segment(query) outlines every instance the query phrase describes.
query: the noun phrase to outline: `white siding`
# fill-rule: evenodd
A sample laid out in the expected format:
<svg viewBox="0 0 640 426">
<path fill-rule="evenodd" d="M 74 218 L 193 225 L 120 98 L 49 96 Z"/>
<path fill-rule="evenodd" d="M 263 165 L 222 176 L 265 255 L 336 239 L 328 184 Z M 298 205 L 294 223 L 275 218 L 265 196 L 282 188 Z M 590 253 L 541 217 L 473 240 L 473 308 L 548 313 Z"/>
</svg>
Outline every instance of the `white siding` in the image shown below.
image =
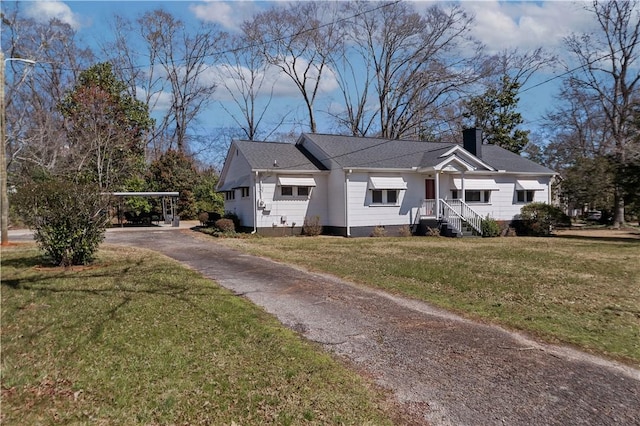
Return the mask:
<svg viewBox="0 0 640 426">
<path fill-rule="evenodd" d="M 345 172 L 341 169 L 332 169 L 327 179 L 328 185 L 327 201 L 328 199 L 327 217 L 323 223 L 329 226 L 343 227 L 346 226 L 345 221 Z M 349 175 L 349 180 L 351 179 Z"/>
<path fill-rule="evenodd" d="M 486 175 L 487 178 L 494 179 L 498 186 L 498 190 L 491 191 L 490 203 L 480 203 L 466 202 L 471 208 L 484 217 L 488 215 L 494 219 L 509 221 L 514 219 L 520 214 L 520 210 L 526 203 L 517 203 L 515 186 L 518 179 L 536 180 L 545 187 L 545 190 L 535 191 L 534 198 L 534 202 L 549 202 L 549 185 L 550 177 L 526 177 L 511 175 L 501 175 Z M 447 199 L 451 199 L 451 190 L 455 189 L 453 185 L 453 178 L 458 176 L 445 174 L 441 178 L 441 198 Z M 481 179 L 482 176 L 473 175 L 474 180 Z"/>
<path fill-rule="evenodd" d="M 319 216 L 322 224 L 326 225 L 325 221 L 327 216 L 327 175 L 323 174 L 313 174 L 317 186 L 312 188 L 310 198 L 299 198 L 297 197 L 287 198 L 280 196 L 280 188 L 277 184 L 277 176 L 274 174 L 265 175 L 260 173 L 257 185 L 258 200 L 262 199 L 267 207 L 265 208 L 257 208 L 257 228 L 290 227 L 294 226 L 299 227 L 303 225 L 305 217 Z"/>
<path fill-rule="evenodd" d="M 225 200 L 224 205 L 225 212 L 231 212 L 236 214 L 239 218 L 242 226 L 253 227 L 253 207 L 251 189 L 250 196 L 245 198 L 241 198 L 241 189 L 235 188 L 235 200 Z M 251 169 L 249 164 L 243 156 L 237 152 L 237 148 L 233 147 L 228 154 L 232 157 L 225 160 L 229 161 L 228 168 L 225 177 L 225 182 L 232 182 L 240 180 L 243 176 L 249 176 L 248 182 L 252 182 L 251 175 Z"/>
<path fill-rule="evenodd" d="M 398 202 L 394 205 L 378 205 L 372 204 L 372 192 L 369 188 L 369 179 L 370 175 L 379 176 L 385 176 L 383 173 L 351 173 L 349 181 L 349 223 L 350 227 L 397 225 L 410 224 L 414 217 L 416 210 L 421 204 L 424 191 L 424 183 L 420 183 L 421 179 L 419 175 L 410 173 L 398 174 L 386 174 L 386 176 L 392 177 L 401 176 L 407 183 L 408 189 L 398 191 Z"/>
</svg>

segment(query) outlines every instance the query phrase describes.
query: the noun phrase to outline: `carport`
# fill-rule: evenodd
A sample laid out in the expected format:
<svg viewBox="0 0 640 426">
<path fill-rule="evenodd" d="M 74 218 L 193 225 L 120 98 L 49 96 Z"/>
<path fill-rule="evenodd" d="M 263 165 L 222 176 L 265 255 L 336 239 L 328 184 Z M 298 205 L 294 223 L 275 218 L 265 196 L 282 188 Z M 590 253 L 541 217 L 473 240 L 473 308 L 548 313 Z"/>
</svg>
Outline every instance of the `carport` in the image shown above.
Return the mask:
<svg viewBox="0 0 640 426">
<path fill-rule="evenodd" d="M 179 217 L 176 213 L 178 200 L 179 196 L 179 192 L 115 192 L 111 194 L 118 199 L 118 223 L 121 227 L 124 226 L 122 222 L 122 217 L 120 213 L 122 209 L 122 199 L 129 197 L 136 197 L 159 198 L 161 199 L 162 207 L 162 219 L 165 224 L 170 224 L 174 227 L 179 227 Z"/>
</svg>

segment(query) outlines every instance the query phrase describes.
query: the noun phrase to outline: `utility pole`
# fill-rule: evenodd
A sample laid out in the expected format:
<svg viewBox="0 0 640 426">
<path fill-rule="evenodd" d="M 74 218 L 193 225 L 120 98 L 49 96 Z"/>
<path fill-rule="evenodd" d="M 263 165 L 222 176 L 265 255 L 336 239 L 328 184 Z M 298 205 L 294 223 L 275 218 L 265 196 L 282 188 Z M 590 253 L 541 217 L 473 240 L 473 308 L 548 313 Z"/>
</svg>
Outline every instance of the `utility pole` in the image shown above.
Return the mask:
<svg viewBox="0 0 640 426">
<path fill-rule="evenodd" d="M 0 49 L 0 141 L 2 146 L 0 148 L 0 208 L 1 212 L 0 225 L 1 240 L 0 245 L 5 246 L 9 244 L 8 235 L 9 208 L 7 178 L 8 178 L 6 152 L 7 143 L 6 134 L 6 116 L 5 93 L 5 76 L 6 62 L 11 61 L 17 61 L 25 63 L 29 65 L 35 65 L 36 61 L 20 58 L 9 58 L 5 59 L 4 54 Z"/>
<path fill-rule="evenodd" d="M 5 97 L 4 93 L 5 87 L 5 63 L 4 54 L 0 49 L 0 57 L 1 61 L 0 68 L 0 141 L 2 145 L 0 149 L 0 197 L 1 219 L 1 245 L 5 246 L 9 244 L 8 235 L 8 222 L 9 214 L 7 180 L 6 141 L 6 135 Z"/>
</svg>

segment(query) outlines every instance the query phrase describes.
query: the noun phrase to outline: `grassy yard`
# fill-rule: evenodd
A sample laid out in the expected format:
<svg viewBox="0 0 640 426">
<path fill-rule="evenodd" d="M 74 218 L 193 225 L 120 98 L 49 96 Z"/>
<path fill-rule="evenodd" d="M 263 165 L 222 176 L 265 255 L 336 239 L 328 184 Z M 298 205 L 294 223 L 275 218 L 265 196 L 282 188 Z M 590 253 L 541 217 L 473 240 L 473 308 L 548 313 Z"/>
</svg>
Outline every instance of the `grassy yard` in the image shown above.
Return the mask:
<svg viewBox="0 0 640 426">
<path fill-rule="evenodd" d="M 258 308 L 172 261 L 147 251 L 108 247 L 102 250 L 96 265 L 70 270 L 42 267 L 40 258 L 32 246 L 19 246 L 2 250 L 2 314 L 1 318 L 2 380 L 2 404 L 0 423 L 8 425 L 68 423 L 129 424 L 391 424 L 390 415 L 382 403 L 383 395 L 359 376 L 279 324 L 275 319 Z"/>
<path fill-rule="evenodd" d="M 227 239 L 223 243 L 255 254 L 301 265 L 312 270 L 325 272 L 391 292 L 426 301 L 476 319 L 497 323 L 515 329 L 524 330 L 547 341 L 571 344 L 597 354 L 602 354 L 640 367 L 640 240 L 617 241 L 563 238 L 522 238 L 454 239 L 429 237 L 399 238 L 365 238 L 353 239 L 318 237 L 297 238 Z"/>
</svg>

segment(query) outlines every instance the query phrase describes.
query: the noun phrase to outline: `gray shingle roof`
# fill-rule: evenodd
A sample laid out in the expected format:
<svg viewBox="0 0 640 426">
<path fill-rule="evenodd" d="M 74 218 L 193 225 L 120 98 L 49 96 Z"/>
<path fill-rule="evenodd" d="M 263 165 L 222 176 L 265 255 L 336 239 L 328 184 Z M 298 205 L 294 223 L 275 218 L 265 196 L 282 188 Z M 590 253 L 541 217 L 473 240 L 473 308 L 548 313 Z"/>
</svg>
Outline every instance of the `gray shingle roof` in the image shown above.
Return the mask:
<svg viewBox="0 0 640 426">
<path fill-rule="evenodd" d="M 328 159 L 332 159 L 342 167 L 385 168 L 393 168 L 397 169 L 417 167 L 431 167 L 443 161 L 442 154 L 457 144 L 401 140 L 394 140 L 379 138 L 363 138 L 359 137 L 319 134 L 303 134 L 303 137 L 311 140 L 324 151 L 326 157 L 317 159 L 326 164 Z M 482 145 L 482 161 L 498 170 L 504 170 L 508 172 L 553 174 L 554 171 L 500 147 L 492 145 Z"/>
<path fill-rule="evenodd" d="M 495 145 L 482 145 L 482 160 L 493 167 L 498 170 L 504 170 L 508 172 L 529 173 L 551 174 L 555 174 L 554 171 L 517 154 Z"/>
<path fill-rule="evenodd" d="M 269 169 L 311 171 L 323 170 L 323 168 L 309 156 L 306 152 L 295 145 L 290 143 L 246 141 L 234 141 L 236 146 L 249 163 L 251 168 L 260 170 Z"/>
<path fill-rule="evenodd" d="M 303 136 L 311 140 L 326 153 L 326 158 L 317 158 L 322 162 L 331 159 L 343 167 L 390 168 L 400 168 L 423 167 L 423 159 L 440 156 L 446 148 L 451 148 L 451 144 L 436 143 L 402 140 L 392 140 L 380 138 L 366 138 L 347 136 L 316 134 L 304 134 Z"/>
</svg>

